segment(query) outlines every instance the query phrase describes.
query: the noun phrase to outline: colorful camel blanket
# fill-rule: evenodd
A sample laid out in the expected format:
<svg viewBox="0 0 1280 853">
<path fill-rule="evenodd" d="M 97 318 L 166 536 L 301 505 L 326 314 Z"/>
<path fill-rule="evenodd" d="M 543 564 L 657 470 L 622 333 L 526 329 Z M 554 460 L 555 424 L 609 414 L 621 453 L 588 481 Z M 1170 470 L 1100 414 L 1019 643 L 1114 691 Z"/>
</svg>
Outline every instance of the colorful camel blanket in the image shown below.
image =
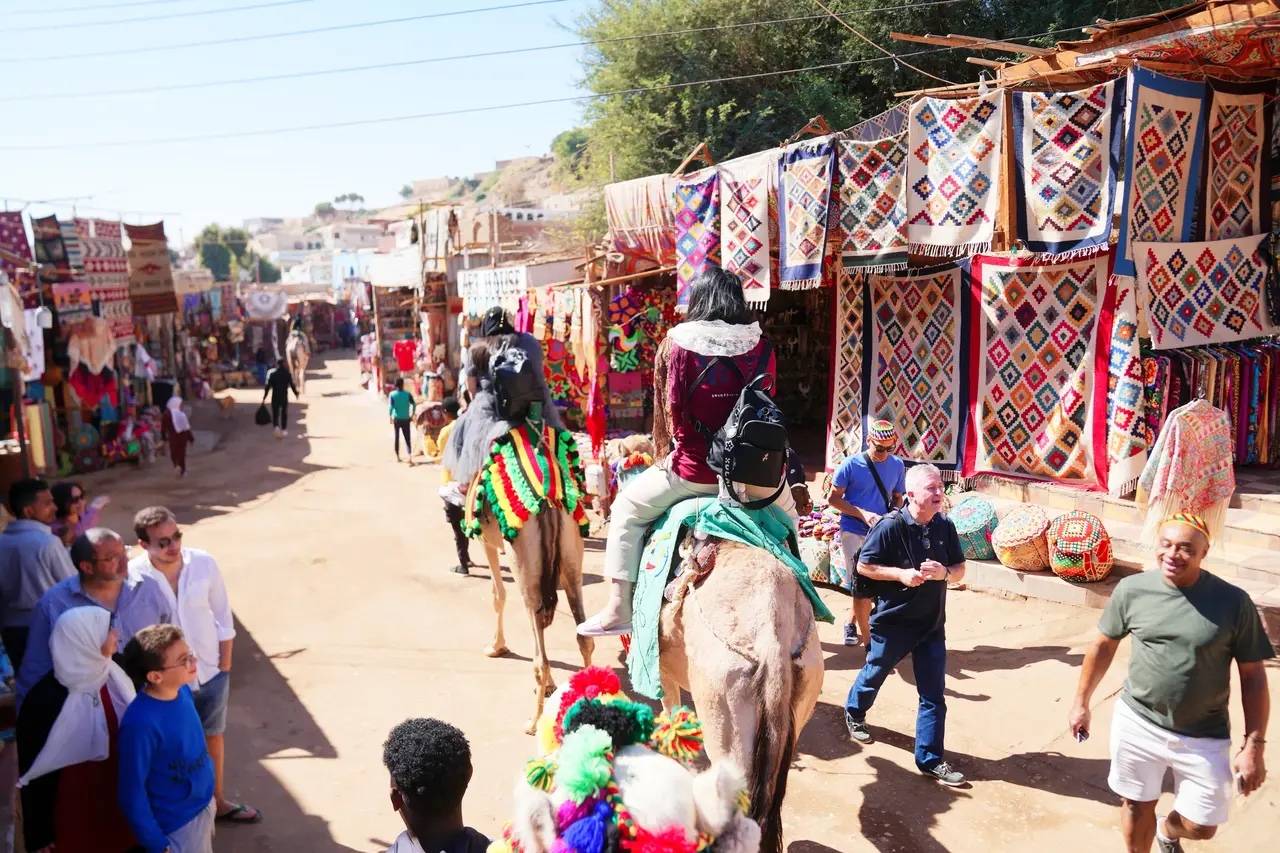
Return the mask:
<svg viewBox="0 0 1280 853">
<path fill-rule="evenodd" d="M 821 284 L 829 221 L 829 210 L 834 163 L 834 142 L 831 136 L 797 142 L 787 147 L 778 165 L 779 183 L 780 286 L 784 290 L 798 290 L 818 288 Z"/>
<path fill-rule="evenodd" d="M 907 255 L 905 177 L 907 153 L 907 134 L 900 134 L 871 141 L 843 139 L 838 142 L 837 175 L 837 195 L 839 207 L 840 258 L 846 270 L 867 269 L 875 273 L 906 267 Z"/>
<path fill-rule="evenodd" d="M 1134 250 L 1139 259 L 1139 280 L 1144 296 L 1153 349 L 1165 349 L 1242 340 L 1270 333 L 1271 329 L 1263 308 L 1264 290 L 1269 272 L 1263 246 L 1267 234 L 1251 237 L 1194 243 L 1135 243 Z"/>
<path fill-rule="evenodd" d="M 1138 331 L 1136 285 L 1132 277 L 1114 276 L 1111 284 L 1116 289 L 1114 319 L 1111 333 L 1107 391 L 1107 418 L 1108 492 L 1117 497 L 1133 492 L 1146 460 L 1147 448 L 1145 406 L 1145 376 Z"/>
<path fill-rule="evenodd" d="M 1202 158 L 1207 89 L 1204 83 L 1175 79 L 1138 67 L 1130 72 L 1130 92 L 1126 154 L 1127 174 L 1119 237 L 1116 250 L 1115 273 L 1136 276 L 1134 246 L 1135 242 L 1180 242 L 1192 239 L 1193 209 Z"/>
<path fill-rule="evenodd" d="M 744 296 L 750 307 L 763 309 L 767 304 L 770 292 L 769 195 L 776 192 L 777 150 L 771 150 L 720 164 L 721 222 L 721 242 L 724 268 L 741 277 Z"/>
<path fill-rule="evenodd" d="M 1107 287 L 1109 255 L 1104 253 L 1089 258 L 1052 262 L 1042 258 L 980 255 L 971 260 L 972 326 L 969 370 L 972 405 L 970 437 L 966 445 L 965 477 L 984 471 L 1096 488 L 1106 481 L 1106 406 L 1107 370 L 1114 292 Z"/>
<path fill-rule="evenodd" d="M 677 304 L 681 311 L 687 309 L 690 285 L 707 263 L 715 265 L 720 264 L 720 173 L 712 167 L 678 180 L 672 195 L 672 209 L 676 235 L 675 245 L 677 288 Z"/>
<path fill-rule="evenodd" d="M 1123 124 L 1122 115 L 1123 93 L 1115 80 L 1073 92 L 1020 92 L 1013 94 L 1012 115 L 1015 150 L 1015 183 L 1018 238 L 1032 251 L 1056 254 L 1081 250 L 1106 243 L 1110 236 Z"/>
<path fill-rule="evenodd" d="M 791 551 L 789 544 L 796 536 L 794 523 L 786 513 L 772 505 L 759 510 L 748 510 L 723 504 L 717 497 L 689 499 L 675 505 L 653 525 L 642 556 L 641 567 L 633 593 L 632 635 L 627 663 L 632 686 L 638 692 L 655 700 L 663 698 L 659 661 L 659 632 L 663 594 L 671 577 L 674 557 L 688 527 L 697 537 L 711 537 L 738 542 L 764 550 L 791 570 L 811 604 L 817 621 L 832 623 L 834 618 L 821 599 L 809 578 L 807 566 Z"/>
<path fill-rule="evenodd" d="M 923 98 L 911 106 L 908 134 L 910 153 L 907 162 L 907 229 L 911 253 L 938 256 L 952 256 L 984 251 L 990 247 L 1000 195 L 998 188 L 1004 123 L 1003 94 L 998 92 L 986 96 L 957 100 Z"/>
<path fill-rule="evenodd" d="M 466 496 L 463 530 L 470 538 L 477 538 L 481 535 L 482 520 L 489 515 L 495 519 L 505 541 L 514 541 L 527 521 L 550 506 L 564 509 L 571 514 L 584 536 L 589 532 L 589 526 L 582 500 L 585 493 L 584 476 L 575 439 L 570 432 L 543 425 L 540 430 L 526 424 L 512 430 L 493 442 L 487 462 L 473 480 Z"/>
<path fill-rule="evenodd" d="M 895 453 L 907 460 L 954 468 L 958 466 L 964 420 L 967 357 L 963 343 L 968 338 L 968 307 L 964 285 L 965 265 L 953 263 L 927 269 L 869 277 L 868 354 L 871 364 L 871 376 L 867 394 L 867 419 L 886 419 L 896 425 L 900 443 Z"/>
<path fill-rule="evenodd" d="M 1274 82 L 1237 84 L 1213 81 L 1208 115 L 1206 171 L 1202 212 L 1205 239 L 1212 240 L 1243 237 L 1263 233 L 1271 227 L 1270 203 L 1266 195 L 1271 179 L 1272 164 L 1266 154 L 1270 148 L 1271 112 Z"/>
</svg>

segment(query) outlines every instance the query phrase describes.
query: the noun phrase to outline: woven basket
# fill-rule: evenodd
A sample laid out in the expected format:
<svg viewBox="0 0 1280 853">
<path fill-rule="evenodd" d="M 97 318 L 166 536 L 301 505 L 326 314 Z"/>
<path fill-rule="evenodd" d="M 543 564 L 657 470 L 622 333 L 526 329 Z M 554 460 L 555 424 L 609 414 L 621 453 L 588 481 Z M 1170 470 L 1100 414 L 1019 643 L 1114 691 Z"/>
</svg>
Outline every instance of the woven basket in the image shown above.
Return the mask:
<svg viewBox="0 0 1280 853">
<path fill-rule="evenodd" d="M 1021 505 L 1012 510 L 1000 521 L 992 535 L 992 544 L 996 557 L 1007 567 L 1023 571 L 1042 571 L 1049 568 L 1050 562 L 1046 535 L 1049 523 L 1048 517 L 1042 509 L 1033 505 Z"/>
<path fill-rule="evenodd" d="M 957 530 L 965 559 L 992 560 L 996 559 L 996 554 L 991 542 L 992 535 L 997 528 L 998 519 L 995 507 L 988 501 L 978 496 L 970 496 L 962 500 L 949 515 Z"/>
<path fill-rule="evenodd" d="M 1065 580 L 1076 582 L 1096 582 L 1105 579 L 1112 569 L 1114 557 L 1111 538 L 1100 519 L 1084 511 L 1071 511 L 1060 516 L 1052 521 L 1047 532 L 1047 540 L 1049 547 L 1050 567 L 1054 573 Z"/>
</svg>

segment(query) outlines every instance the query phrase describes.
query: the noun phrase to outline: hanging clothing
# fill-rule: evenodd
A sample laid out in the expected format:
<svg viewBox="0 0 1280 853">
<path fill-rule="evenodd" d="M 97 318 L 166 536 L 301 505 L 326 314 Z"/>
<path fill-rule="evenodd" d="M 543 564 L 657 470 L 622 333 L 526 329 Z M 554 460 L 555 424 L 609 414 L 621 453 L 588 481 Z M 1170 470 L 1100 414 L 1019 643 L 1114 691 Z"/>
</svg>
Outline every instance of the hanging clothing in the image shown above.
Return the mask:
<svg viewBox="0 0 1280 853">
<path fill-rule="evenodd" d="M 1228 414 L 1202 398 L 1173 411 L 1162 429 L 1139 481 L 1140 495 L 1145 494 L 1147 509 L 1142 541 L 1153 543 L 1160 524 L 1173 513 L 1183 512 L 1200 515 L 1208 523 L 1211 539 L 1217 539 L 1224 527 L 1227 506 L 1235 490 L 1231 425 Z"/>
</svg>

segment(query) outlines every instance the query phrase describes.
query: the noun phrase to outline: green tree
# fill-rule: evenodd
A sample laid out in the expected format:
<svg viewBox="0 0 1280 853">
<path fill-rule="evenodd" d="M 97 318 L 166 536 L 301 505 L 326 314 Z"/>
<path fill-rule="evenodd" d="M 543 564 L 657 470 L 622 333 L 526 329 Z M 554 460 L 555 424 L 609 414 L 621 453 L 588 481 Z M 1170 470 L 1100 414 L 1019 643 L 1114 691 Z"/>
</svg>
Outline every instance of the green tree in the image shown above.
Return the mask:
<svg viewBox="0 0 1280 853">
<path fill-rule="evenodd" d="M 250 236 L 244 229 L 235 227 L 223 228 L 216 224 L 209 224 L 195 237 L 195 246 L 201 265 L 208 269 L 217 281 L 232 281 L 237 279 L 241 271 L 247 271 L 252 278 L 260 263 L 262 282 L 280 281 L 281 273 L 278 268 L 249 248 Z"/>
<path fill-rule="evenodd" d="M 559 176 L 565 179 L 574 180 L 579 178 L 587 172 L 586 158 L 588 150 L 589 132 L 583 126 L 559 133 L 551 142 L 551 152 L 555 160 L 555 167 Z"/>
<path fill-rule="evenodd" d="M 330 202 L 320 202 L 315 205 L 313 213 L 318 217 L 325 218 L 333 216 L 335 212 L 334 204 Z"/>
<path fill-rule="evenodd" d="M 399 191 L 399 195 L 406 200 L 411 199 L 414 193 L 410 184 L 404 184 Z"/>
</svg>

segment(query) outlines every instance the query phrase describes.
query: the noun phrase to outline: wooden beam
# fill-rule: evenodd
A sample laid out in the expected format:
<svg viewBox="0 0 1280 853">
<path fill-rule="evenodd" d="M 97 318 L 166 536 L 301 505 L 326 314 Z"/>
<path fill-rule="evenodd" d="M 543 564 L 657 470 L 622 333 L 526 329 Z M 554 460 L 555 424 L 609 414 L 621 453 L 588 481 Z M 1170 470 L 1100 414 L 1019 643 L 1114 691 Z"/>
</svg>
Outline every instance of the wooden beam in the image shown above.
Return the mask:
<svg viewBox="0 0 1280 853">
<path fill-rule="evenodd" d="M 928 35 L 918 35 L 896 32 L 890 32 L 890 37 L 896 40 L 917 43 L 944 46 L 957 47 L 964 46 L 964 40 L 951 37 Z"/>
<path fill-rule="evenodd" d="M 970 92 L 976 93 L 979 83 L 962 83 L 957 84 L 899 92 L 895 92 L 895 98 L 901 98 L 914 97 L 920 95 L 947 94 L 961 95 Z"/>
<path fill-rule="evenodd" d="M 970 64 L 978 65 L 987 67 L 1000 68 L 1010 63 L 1008 61 L 992 60 L 980 57 L 975 57 L 971 56 L 965 58 L 965 61 Z"/>
<path fill-rule="evenodd" d="M 968 46 L 977 49 L 1003 51 L 1035 56 L 1041 56 L 1053 53 L 1053 49 L 1012 42 L 986 39 L 970 36 L 949 33 L 948 38 L 969 40 Z"/>
</svg>

